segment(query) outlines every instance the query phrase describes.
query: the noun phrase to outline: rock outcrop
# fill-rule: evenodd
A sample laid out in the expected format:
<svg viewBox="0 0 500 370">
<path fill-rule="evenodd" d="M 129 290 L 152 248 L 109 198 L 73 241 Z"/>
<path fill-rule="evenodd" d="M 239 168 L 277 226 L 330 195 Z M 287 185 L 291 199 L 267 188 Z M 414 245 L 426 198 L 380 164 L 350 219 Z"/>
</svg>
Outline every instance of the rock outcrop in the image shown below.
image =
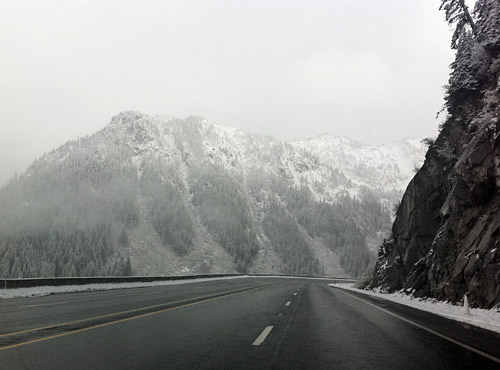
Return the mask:
<svg viewBox="0 0 500 370">
<path fill-rule="evenodd" d="M 446 104 L 448 116 L 435 142 L 430 145 L 425 162 L 408 186 L 398 209 L 391 236 L 382 246 L 371 286 L 393 291 L 403 289 L 416 295 L 458 302 L 467 293 L 471 304 L 482 307 L 491 307 L 500 303 L 500 124 L 498 120 L 500 93 L 500 45 L 499 0 L 478 2 L 479 6 L 490 6 L 483 14 L 476 11 L 478 29 L 482 32 L 476 35 L 464 31 L 458 43 L 456 61 L 452 64 Z"/>
</svg>

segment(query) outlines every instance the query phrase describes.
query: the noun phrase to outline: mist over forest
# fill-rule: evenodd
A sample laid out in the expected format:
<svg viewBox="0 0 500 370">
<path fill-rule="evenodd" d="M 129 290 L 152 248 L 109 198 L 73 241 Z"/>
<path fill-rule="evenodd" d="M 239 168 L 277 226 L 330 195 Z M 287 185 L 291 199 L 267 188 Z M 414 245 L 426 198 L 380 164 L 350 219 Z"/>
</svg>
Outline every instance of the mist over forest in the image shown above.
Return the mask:
<svg viewBox="0 0 500 370">
<path fill-rule="evenodd" d="M 338 275 L 359 276 L 368 272 L 375 261 L 375 251 L 368 244 L 381 241 L 390 226 L 393 206 L 402 190 L 397 185 L 398 176 L 404 181 L 409 175 L 396 165 L 387 161 L 371 168 L 362 157 L 355 161 L 359 144 L 344 142 L 335 149 L 344 148 L 344 157 L 352 157 L 350 163 L 336 166 L 314 151 L 322 142 L 336 142 L 340 139 L 324 137 L 312 142 L 288 143 L 211 124 L 200 118 L 177 119 L 153 117 L 133 112 L 125 112 L 114 117 L 111 123 L 98 133 L 69 142 L 39 159 L 23 174 L 12 178 L 0 191 L 0 275 L 7 277 L 81 276 L 201 273 L 214 272 L 257 272 L 308 275 Z M 392 183 L 385 189 L 375 181 L 385 171 L 392 171 Z M 404 143 L 396 148 L 417 153 L 423 151 L 423 144 Z M 371 146 L 373 152 L 380 154 L 381 150 Z"/>
</svg>

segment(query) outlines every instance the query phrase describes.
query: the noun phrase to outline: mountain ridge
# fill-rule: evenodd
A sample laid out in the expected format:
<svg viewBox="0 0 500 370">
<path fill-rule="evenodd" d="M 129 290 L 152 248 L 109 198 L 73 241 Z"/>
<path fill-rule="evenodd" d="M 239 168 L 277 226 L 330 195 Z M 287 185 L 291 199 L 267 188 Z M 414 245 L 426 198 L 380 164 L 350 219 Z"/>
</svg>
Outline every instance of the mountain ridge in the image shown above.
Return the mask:
<svg viewBox="0 0 500 370">
<path fill-rule="evenodd" d="M 0 205 L 15 212 L 3 216 L 0 225 L 0 256 L 5 257 L 0 272 L 4 276 L 28 276 L 137 273 L 142 274 L 178 274 L 212 272 L 280 272 L 310 274 L 362 274 L 373 262 L 373 244 L 380 239 L 390 222 L 392 206 L 404 190 L 393 186 L 386 191 L 372 181 L 370 171 L 363 171 L 353 180 L 339 168 L 341 163 L 330 163 L 330 156 L 315 152 L 316 141 L 289 143 L 267 136 L 251 135 L 241 130 L 217 125 L 198 117 L 180 119 L 128 111 L 115 115 L 103 129 L 89 136 L 68 142 L 38 159 L 25 173 L 0 190 Z M 397 165 L 387 167 L 399 176 L 402 172 Z M 39 262 L 28 265 L 20 259 L 25 257 Z M 45 226 L 40 228 L 38 218 L 44 218 Z M 423 154 L 424 146 L 420 142 L 417 147 Z M 65 251 L 77 248 L 71 253 Z"/>
</svg>

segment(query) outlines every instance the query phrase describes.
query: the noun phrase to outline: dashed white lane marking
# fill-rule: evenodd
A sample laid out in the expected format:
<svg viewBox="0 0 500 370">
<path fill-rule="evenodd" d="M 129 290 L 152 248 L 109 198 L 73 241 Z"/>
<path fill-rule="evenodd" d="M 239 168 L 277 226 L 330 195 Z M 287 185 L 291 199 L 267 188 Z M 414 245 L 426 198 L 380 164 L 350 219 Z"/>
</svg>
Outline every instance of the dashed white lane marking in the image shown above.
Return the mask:
<svg viewBox="0 0 500 370">
<path fill-rule="evenodd" d="M 68 303 L 68 301 L 63 301 L 65 302 L 58 302 L 42 304 L 29 305 L 19 306 L 21 308 L 26 308 L 37 307 L 46 306 L 59 305 Z"/>
<path fill-rule="evenodd" d="M 287 301 L 289 302 L 286 302 L 285 306 L 288 306 L 286 307 L 290 306 L 291 302 L 292 301 Z"/>
<path fill-rule="evenodd" d="M 252 344 L 252 345 L 257 346 L 261 345 L 265 340 L 273 328 L 273 326 L 267 326 L 255 340 Z"/>
<path fill-rule="evenodd" d="M 296 293 L 292 294 L 295 296 L 298 294 Z"/>
</svg>

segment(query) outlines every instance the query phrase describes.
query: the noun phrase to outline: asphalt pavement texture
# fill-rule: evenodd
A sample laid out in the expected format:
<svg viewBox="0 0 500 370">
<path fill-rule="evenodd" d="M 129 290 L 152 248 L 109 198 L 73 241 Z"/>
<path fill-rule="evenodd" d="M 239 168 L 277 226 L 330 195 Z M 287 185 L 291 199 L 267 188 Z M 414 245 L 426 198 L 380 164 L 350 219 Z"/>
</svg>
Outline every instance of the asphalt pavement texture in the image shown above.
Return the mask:
<svg viewBox="0 0 500 370">
<path fill-rule="evenodd" d="M 451 369 L 500 369 L 500 335 L 390 302 L 353 293 L 328 286 L 329 281 L 320 279 L 252 277 L 142 288 L 63 294 L 39 297 L 0 300 L 0 370 L 28 369 L 103 370 L 126 369 L 181 369 L 212 370 L 267 369 L 279 370 L 364 369 Z"/>
</svg>

